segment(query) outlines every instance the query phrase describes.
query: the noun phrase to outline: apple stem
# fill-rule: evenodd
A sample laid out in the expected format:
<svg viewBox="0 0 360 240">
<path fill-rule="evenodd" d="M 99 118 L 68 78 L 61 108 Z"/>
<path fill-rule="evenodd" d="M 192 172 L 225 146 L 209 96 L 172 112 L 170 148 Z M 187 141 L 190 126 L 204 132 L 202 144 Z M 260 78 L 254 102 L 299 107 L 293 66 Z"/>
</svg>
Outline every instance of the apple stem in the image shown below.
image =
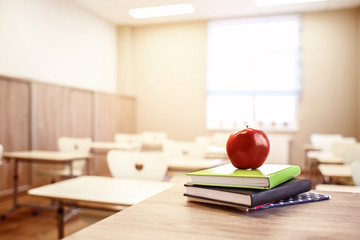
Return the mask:
<svg viewBox="0 0 360 240">
<path fill-rule="evenodd" d="M 248 128 L 248 125 L 246 125 L 246 128 Z"/>
</svg>

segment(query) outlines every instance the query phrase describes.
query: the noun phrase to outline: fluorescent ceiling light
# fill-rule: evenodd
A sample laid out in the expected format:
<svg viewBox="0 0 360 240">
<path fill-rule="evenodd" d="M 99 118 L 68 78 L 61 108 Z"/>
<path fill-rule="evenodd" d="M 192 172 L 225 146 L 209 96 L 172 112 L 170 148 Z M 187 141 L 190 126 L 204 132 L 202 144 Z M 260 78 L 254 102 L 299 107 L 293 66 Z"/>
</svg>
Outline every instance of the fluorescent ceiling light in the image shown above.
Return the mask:
<svg viewBox="0 0 360 240">
<path fill-rule="evenodd" d="M 176 4 L 172 5 L 160 6 L 143 8 L 133 9 L 129 10 L 129 13 L 132 17 L 137 18 L 148 18 L 166 16 L 177 15 L 186 14 L 190 14 L 194 12 L 195 11 L 194 7 L 190 4 Z"/>
<path fill-rule="evenodd" d="M 313 2 L 328 1 L 326 0 L 255 0 L 256 5 L 260 7 L 274 6 L 279 5 L 287 5 L 294 4 L 309 3 Z"/>
</svg>

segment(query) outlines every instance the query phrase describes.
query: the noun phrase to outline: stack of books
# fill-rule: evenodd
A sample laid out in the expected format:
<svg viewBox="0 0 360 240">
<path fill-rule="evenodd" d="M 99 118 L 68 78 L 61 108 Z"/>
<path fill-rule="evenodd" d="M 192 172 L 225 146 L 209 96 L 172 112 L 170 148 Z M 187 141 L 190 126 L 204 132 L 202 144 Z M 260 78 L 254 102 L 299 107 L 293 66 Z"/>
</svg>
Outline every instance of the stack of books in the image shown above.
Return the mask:
<svg viewBox="0 0 360 240">
<path fill-rule="evenodd" d="M 237 169 L 231 163 L 226 165 L 194 172 L 188 174 L 191 179 L 189 183 L 185 184 L 186 189 L 185 196 L 191 201 L 230 206 L 247 211 L 308 202 L 330 199 L 329 195 L 311 192 L 311 183 L 309 179 L 296 178 L 301 172 L 300 167 L 295 165 L 269 164 L 264 164 L 257 169 Z"/>
</svg>

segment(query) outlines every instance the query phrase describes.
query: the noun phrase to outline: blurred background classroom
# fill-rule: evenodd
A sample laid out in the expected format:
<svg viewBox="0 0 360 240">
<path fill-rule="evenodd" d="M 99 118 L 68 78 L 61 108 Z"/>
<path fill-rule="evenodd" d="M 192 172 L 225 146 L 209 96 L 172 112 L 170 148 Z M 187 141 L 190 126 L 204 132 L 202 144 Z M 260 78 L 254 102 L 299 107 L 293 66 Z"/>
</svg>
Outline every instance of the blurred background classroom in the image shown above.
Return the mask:
<svg viewBox="0 0 360 240">
<path fill-rule="evenodd" d="M 277 6 L 261 6 L 265 1 L 208 1 L 186 1 L 190 14 L 147 18 L 130 17 L 129 10 L 134 8 L 186 3 L 175 0 L 137 1 L 95 0 L 0 0 L 0 157 L 0 214 L 12 206 L 15 175 L 18 179 L 15 186 L 21 198 L 35 200 L 26 194 L 29 189 L 81 175 L 119 177 L 127 173 L 117 171 L 126 166 L 118 166 L 120 160 L 128 159 L 139 171 L 147 169 L 145 161 L 153 161 L 153 167 L 142 178 L 153 178 L 163 182 L 182 183 L 187 181 L 187 172 L 228 163 L 225 146 L 228 135 L 247 126 L 263 129 L 269 136 L 271 148 L 267 163 L 294 164 L 301 166 L 303 177 L 311 178 L 313 189 L 358 192 L 360 151 L 360 0 L 332 0 Z M 20 151 L 43 151 L 80 152 L 89 154 L 89 159 L 77 159 L 71 167 L 58 164 L 43 163 L 21 160 L 15 170 L 14 153 Z M 0 235 L 15 237 L 14 226 L 27 225 L 32 216 L 27 209 L 8 215 L 0 225 Z M 43 234 L 51 238 L 55 237 L 56 228 L 46 233 L 29 228 L 16 239 L 36 238 Z M 159 152 L 163 161 L 142 159 L 141 153 Z M 74 218 L 67 234 L 88 225 Z M 51 213 L 41 213 L 45 222 L 52 218 Z"/>
</svg>

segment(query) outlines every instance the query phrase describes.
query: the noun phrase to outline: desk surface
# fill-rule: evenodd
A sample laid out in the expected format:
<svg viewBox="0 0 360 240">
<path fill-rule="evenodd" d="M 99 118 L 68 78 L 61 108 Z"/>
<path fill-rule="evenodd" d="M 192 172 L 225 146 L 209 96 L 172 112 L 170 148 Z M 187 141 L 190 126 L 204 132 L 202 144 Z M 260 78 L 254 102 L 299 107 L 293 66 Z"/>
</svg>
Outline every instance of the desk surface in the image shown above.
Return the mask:
<svg viewBox="0 0 360 240">
<path fill-rule="evenodd" d="M 70 161 L 78 159 L 90 158 L 91 156 L 90 154 L 86 153 L 69 152 L 51 151 L 39 151 L 35 150 L 37 151 L 26 151 L 4 152 L 2 156 L 6 159 L 14 159 L 30 161 L 44 161 L 48 162 L 50 161 L 59 162 Z"/>
<path fill-rule="evenodd" d="M 92 149 L 99 150 L 107 150 L 105 151 L 114 150 L 135 150 L 139 148 L 140 146 L 140 144 L 134 143 L 127 143 L 109 142 L 92 142 L 91 147 Z"/>
<path fill-rule="evenodd" d="M 319 169 L 321 173 L 323 176 L 336 177 L 350 177 L 352 176 L 351 165 L 347 165 L 329 164 L 320 164 L 319 167 Z"/>
<path fill-rule="evenodd" d="M 318 160 L 319 163 L 327 163 L 342 164 L 343 162 L 343 160 L 338 156 L 333 156 L 335 155 L 330 152 L 314 151 L 310 152 L 309 151 L 307 155 L 310 159 L 314 159 Z"/>
<path fill-rule="evenodd" d="M 95 203 L 111 204 L 115 205 L 130 206 L 137 203 L 158 193 L 174 185 L 173 183 L 145 180 L 123 179 L 109 177 L 91 176 L 83 176 L 32 189 L 28 191 L 29 195 L 44 197 L 59 200 L 68 200 L 81 201 Z"/>
<path fill-rule="evenodd" d="M 346 193 L 326 192 L 332 196 L 331 200 L 322 201 L 249 212 L 244 212 L 230 208 L 190 202 L 182 194 L 186 191 L 182 185 L 178 185 L 113 215 L 70 236 L 67 239 L 174 239 L 259 239 L 358 239 L 360 235 L 360 194 L 352 193 Z"/>
</svg>

